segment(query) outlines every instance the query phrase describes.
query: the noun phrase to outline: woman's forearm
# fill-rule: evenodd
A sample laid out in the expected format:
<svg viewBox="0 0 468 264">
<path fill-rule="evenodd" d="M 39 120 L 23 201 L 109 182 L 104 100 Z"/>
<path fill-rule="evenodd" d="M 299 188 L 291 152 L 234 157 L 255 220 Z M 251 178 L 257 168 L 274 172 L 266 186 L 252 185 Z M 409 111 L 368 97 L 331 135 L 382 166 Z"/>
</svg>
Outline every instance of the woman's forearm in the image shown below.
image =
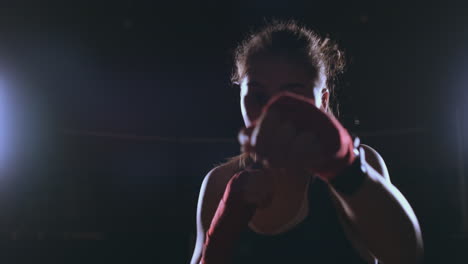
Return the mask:
<svg viewBox="0 0 468 264">
<path fill-rule="evenodd" d="M 366 175 L 366 179 L 357 191 L 351 195 L 347 196 L 336 191 L 332 192 L 341 204 L 352 228 L 357 234 L 365 245 L 373 255 L 386 264 L 400 263 L 418 263 L 422 255 L 423 243 L 419 224 L 414 212 L 408 202 L 398 189 L 385 179 L 375 170 L 367 164 L 364 165 L 368 168 Z"/>
</svg>

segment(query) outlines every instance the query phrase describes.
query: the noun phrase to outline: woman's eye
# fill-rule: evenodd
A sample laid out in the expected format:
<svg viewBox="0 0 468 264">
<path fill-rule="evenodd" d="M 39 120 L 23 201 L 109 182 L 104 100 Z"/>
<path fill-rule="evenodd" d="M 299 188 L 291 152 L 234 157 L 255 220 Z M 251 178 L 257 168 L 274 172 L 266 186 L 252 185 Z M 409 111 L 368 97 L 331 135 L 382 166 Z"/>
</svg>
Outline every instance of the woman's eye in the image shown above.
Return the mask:
<svg viewBox="0 0 468 264">
<path fill-rule="evenodd" d="M 262 104 L 267 102 L 269 98 L 267 95 L 261 93 L 258 93 L 254 94 L 254 97 L 257 102 L 262 103 Z"/>
</svg>

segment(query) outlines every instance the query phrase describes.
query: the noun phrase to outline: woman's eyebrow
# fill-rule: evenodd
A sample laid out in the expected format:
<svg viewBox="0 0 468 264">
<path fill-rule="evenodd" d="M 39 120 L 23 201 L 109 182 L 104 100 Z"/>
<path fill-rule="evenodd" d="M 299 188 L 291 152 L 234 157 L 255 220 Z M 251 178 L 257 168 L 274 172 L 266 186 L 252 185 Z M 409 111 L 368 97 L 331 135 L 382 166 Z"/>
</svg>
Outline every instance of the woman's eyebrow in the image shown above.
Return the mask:
<svg viewBox="0 0 468 264">
<path fill-rule="evenodd" d="M 287 90 L 293 88 L 305 88 L 306 86 L 305 84 L 301 83 L 288 83 L 286 84 L 281 86 L 280 89 L 281 90 Z"/>
<path fill-rule="evenodd" d="M 248 84 L 249 87 L 253 86 L 256 87 L 260 87 L 260 88 L 264 87 L 263 85 L 256 81 L 249 81 Z"/>
</svg>

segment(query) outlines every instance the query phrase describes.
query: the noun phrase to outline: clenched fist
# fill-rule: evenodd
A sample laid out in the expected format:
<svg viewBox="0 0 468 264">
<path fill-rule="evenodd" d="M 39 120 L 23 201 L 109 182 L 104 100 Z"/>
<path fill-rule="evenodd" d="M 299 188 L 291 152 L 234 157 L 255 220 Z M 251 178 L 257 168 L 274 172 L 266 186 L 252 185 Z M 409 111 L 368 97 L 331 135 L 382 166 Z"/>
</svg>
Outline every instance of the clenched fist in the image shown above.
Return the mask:
<svg viewBox="0 0 468 264">
<path fill-rule="evenodd" d="M 311 99 L 288 92 L 284 92 L 272 98 L 264 108 L 262 114 L 253 126 L 241 131 L 238 137 L 244 151 L 257 154 L 270 168 L 303 168 L 315 174 L 326 181 L 331 180 L 353 162 L 355 158 L 353 140 L 345 128 L 332 116 L 317 108 Z"/>
</svg>

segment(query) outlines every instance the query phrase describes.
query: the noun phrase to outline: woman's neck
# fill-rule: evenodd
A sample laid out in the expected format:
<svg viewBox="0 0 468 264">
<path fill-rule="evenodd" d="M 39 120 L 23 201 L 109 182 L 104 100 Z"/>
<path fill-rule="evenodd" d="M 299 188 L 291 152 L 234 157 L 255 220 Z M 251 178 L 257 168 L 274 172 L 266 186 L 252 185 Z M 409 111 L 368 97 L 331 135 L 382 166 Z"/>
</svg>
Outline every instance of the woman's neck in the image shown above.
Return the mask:
<svg viewBox="0 0 468 264">
<path fill-rule="evenodd" d="M 270 168 L 266 167 L 260 160 L 258 160 L 256 154 L 249 154 L 251 155 L 246 155 L 247 167 L 258 169 L 262 169 L 266 171 L 273 178 L 275 189 L 279 190 L 290 191 L 303 191 L 304 188 L 309 182 L 312 177 L 310 173 L 302 169 Z"/>
<path fill-rule="evenodd" d="M 274 185 L 277 190 L 289 191 L 298 192 L 302 192 L 309 182 L 312 176 L 305 171 L 301 170 L 291 170 L 279 168 L 280 169 L 267 169 L 268 173 L 270 173 L 273 179 Z"/>
</svg>

